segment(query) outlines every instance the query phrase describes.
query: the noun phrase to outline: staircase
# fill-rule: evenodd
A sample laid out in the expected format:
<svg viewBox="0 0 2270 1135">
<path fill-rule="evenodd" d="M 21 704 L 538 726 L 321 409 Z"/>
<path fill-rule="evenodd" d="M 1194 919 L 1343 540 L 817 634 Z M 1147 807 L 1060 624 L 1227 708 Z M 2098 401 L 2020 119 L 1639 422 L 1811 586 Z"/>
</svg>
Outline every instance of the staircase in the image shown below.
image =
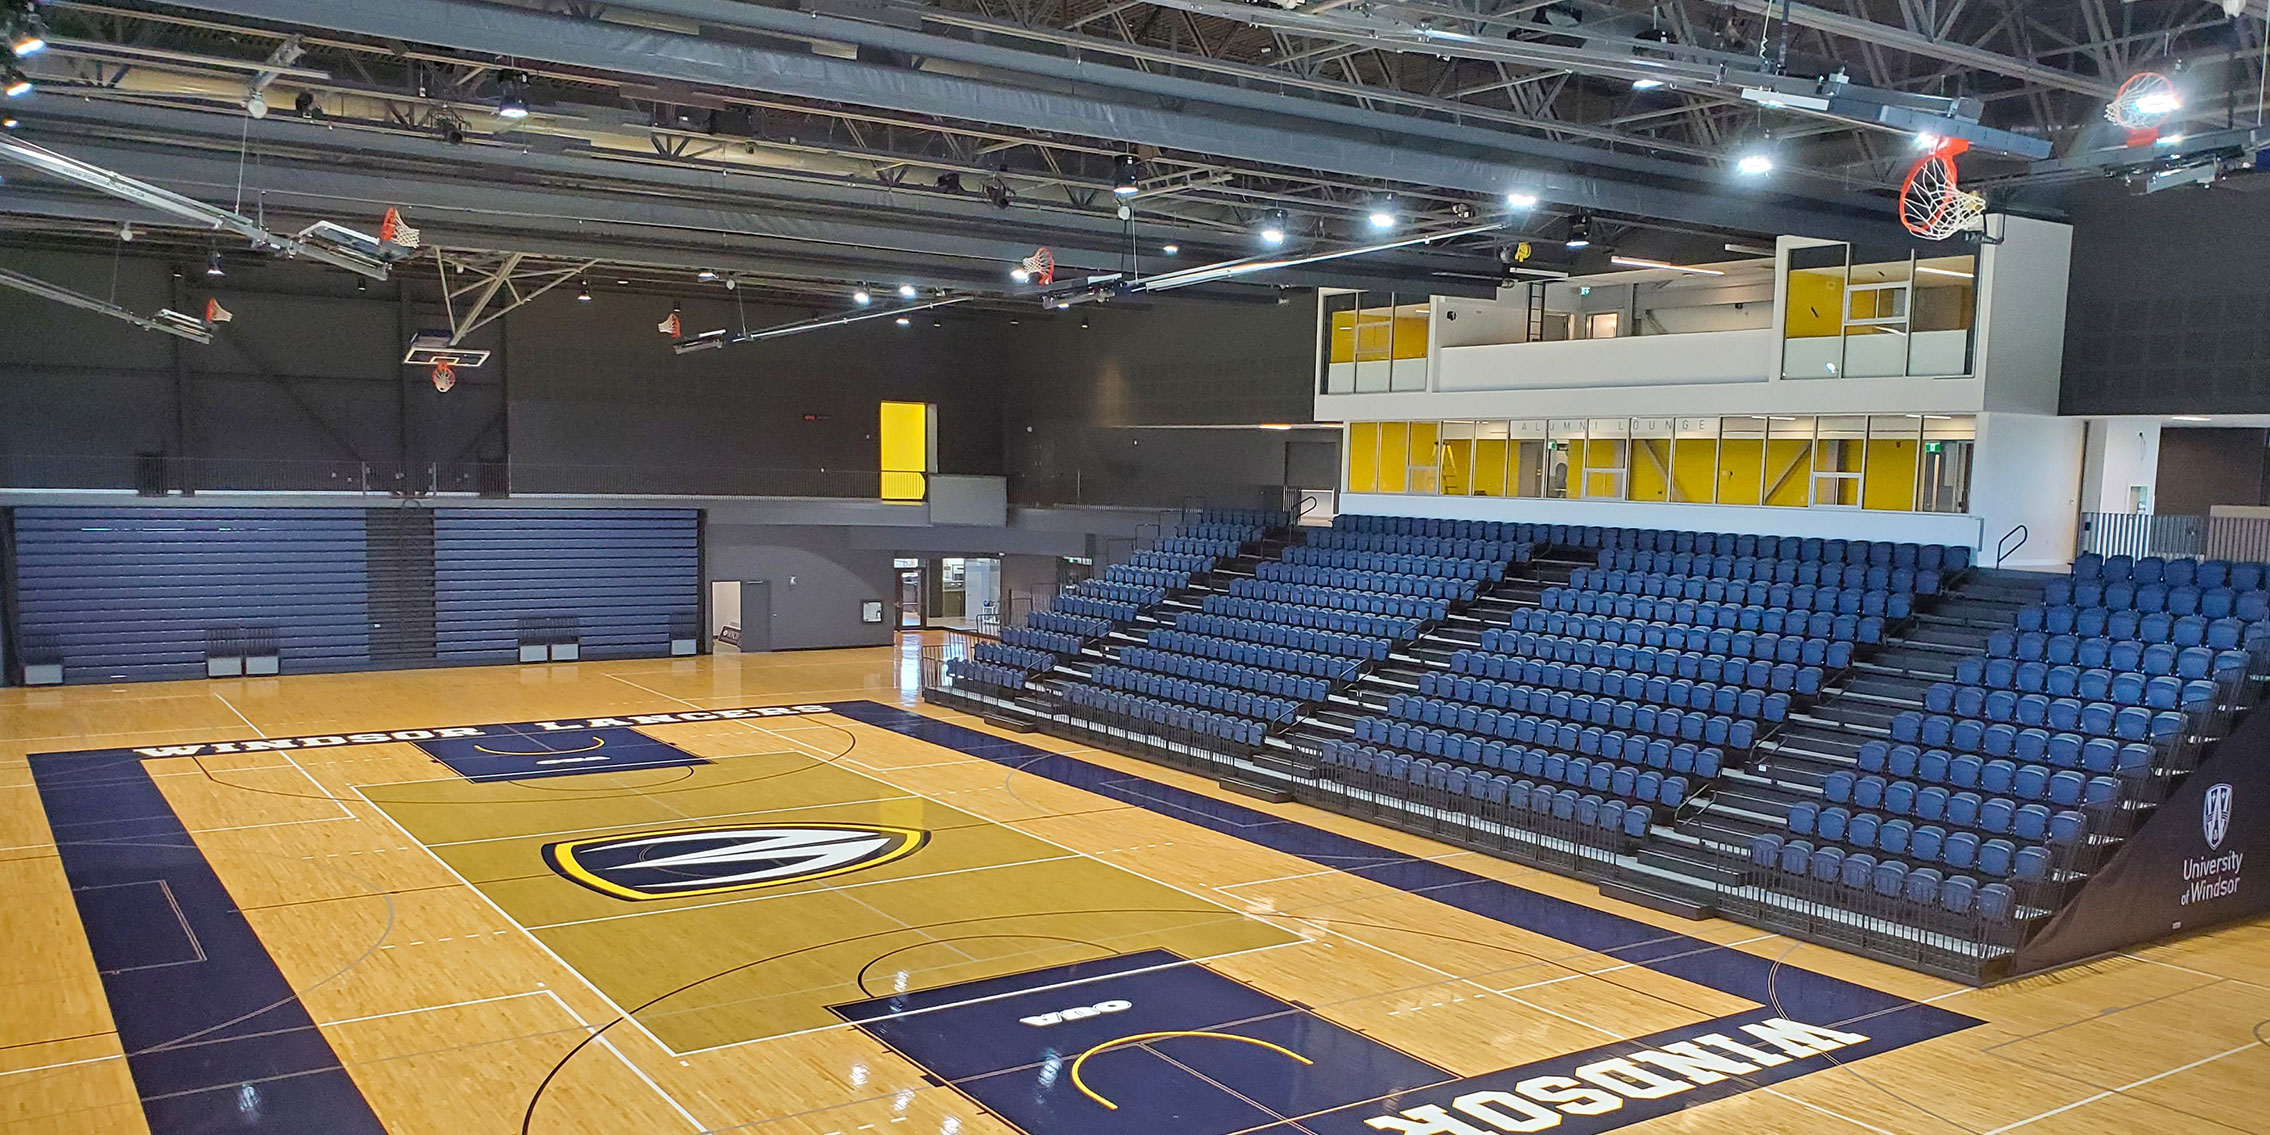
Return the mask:
<svg viewBox="0 0 2270 1135">
<path fill-rule="evenodd" d="M 1863 742 L 1887 736 L 1891 718 L 1903 710 L 1920 708 L 1929 685 L 1952 678 L 1959 659 L 1984 653 L 1989 635 L 2014 625 L 2019 608 L 2041 601 L 2048 575 L 1979 567 L 1969 571 L 1927 603 L 1919 599 L 1917 614 L 1823 689 L 1821 696 L 1758 744 L 1751 764 L 1724 772 L 1717 790 L 1689 804 L 1670 830 L 1657 829 L 1657 840 L 1635 856 L 1655 888 L 1698 897 L 1743 881 L 1752 836 L 1784 829 L 1791 805 L 1820 798 L 1828 774 L 1857 766 L 1856 754 Z"/>
</svg>

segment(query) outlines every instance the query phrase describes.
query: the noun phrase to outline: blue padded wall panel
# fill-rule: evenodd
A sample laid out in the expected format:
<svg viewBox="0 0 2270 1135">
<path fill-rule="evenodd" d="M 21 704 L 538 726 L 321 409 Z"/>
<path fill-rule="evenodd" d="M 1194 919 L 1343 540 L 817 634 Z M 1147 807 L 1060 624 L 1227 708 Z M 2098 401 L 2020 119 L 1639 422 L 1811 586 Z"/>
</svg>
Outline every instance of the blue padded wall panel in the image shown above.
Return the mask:
<svg viewBox="0 0 2270 1135">
<path fill-rule="evenodd" d="M 524 618 L 572 617 L 584 658 L 666 656 L 674 623 L 690 628 L 698 617 L 700 596 L 699 513 L 691 510 L 447 509 L 435 511 L 436 644 L 443 662 L 515 661 Z"/>
<path fill-rule="evenodd" d="M 204 677 L 208 630 L 251 626 L 277 628 L 283 672 L 358 669 L 370 664 L 364 513 L 360 508 L 24 508 L 15 509 L 19 630 L 26 640 L 49 640 L 62 649 L 67 683 Z"/>
</svg>

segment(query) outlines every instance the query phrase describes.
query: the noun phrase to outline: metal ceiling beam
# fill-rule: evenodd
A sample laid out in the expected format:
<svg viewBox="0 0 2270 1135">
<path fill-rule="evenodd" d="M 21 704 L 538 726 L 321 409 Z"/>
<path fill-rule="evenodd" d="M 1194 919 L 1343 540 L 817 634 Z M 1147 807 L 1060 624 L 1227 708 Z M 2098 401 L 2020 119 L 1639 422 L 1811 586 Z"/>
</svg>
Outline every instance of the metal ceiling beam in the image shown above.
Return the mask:
<svg viewBox="0 0 2270 1135">
<path fill-rule="evenodd" d="M 1844 38 L 1874 43 L 1915 55 L 2022 79 L 2028 82 L 2106 99 L 2116 91 L 2119 82 L 2097 79 L 2000 54 L 1988 49 L 1950 41 L 1854 15 L 1783 0 L 1712 0 L 1716 3 L 1744 12 L 1781 18 L 1785 12 L 1791 24 Z"/>
<path fill-rule="evenodd" d="M 46 175 L 216 230 L 232 231 L 255 245 L 340 267 L 373 279 L 385 280 L 389 275 L 385 263 L 357 254 L 337 251 L 271 232 L 257 222 L 234 211 L 188 197 L 149 182 L 126 176 L 81 158 L 50 151 L 13 134 L 0 134 L 0 159 L 14 161 Z M 169 171 L 160 169 L 152 176 L 166 176 Z"/>
<path fill-rule="evenodd" d="M 1527 170 L 1509 161 L 1508 143 L 1520 144 L 1537 157 L 1541 146 L 1571 162 L 1603 161 L 1594 148 L 1491 133 L 1488 145 L 1415 139 L 1409 126 L 1385 137 L 1373 130 L 1329 130 L 1318 112 L 1335 108 L 1306 99 L 1277 97 L 1272 115 L 1236 110 L 1217 94 L 1212 107 L 1139 105 L 986 82 L 456 0 L 393 0 L 381 6 L 355 0 L 181 0 L 188 7 L 579 67 L 1055 131 L 1398 182 L 1411 181 L 1495 196 L 1517 188 L 1568 206 L 1664 218 L 1737 231 L 1833 236 L 1888 229 L 1885 214 L 1868 205 L 1866 213 L 1757 195 L 1694 191 L 1662 184 L 1666 175 L 1627 181 L 1574 173 Z M 1710 183 L 1713 170 L 1674 168 L 1672 175 Z"/>
<path fill-rule="evenodd" d="M 162 311 L 158 317 L 146 317 L 102 299 L 4 268 L 0 268 L 0 285 L 126 322 L 146 330 L 154 330 L 201 344 L 209 344 L 212 339 L 211 329 L 199 321 L 169 310 Z"/>
</svg>

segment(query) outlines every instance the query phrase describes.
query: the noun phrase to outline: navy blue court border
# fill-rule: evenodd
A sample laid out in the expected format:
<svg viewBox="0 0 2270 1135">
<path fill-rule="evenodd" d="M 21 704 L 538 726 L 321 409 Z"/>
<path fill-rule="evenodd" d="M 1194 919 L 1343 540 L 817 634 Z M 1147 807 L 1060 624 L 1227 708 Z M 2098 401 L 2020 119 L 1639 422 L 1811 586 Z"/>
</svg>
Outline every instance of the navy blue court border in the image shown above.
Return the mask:
<svg viewBox="0 0 2270 1135">
<path fill-rule="evenodd" d="M 179 1135 L 218 1130 L 384 1135 L 366 1100 L 141 762 L 145 759 L 434 739 L 439 730 L 400 731 L 30 755 L 29 763 L 153 1135 Z M 1849 1060 L 1983 1024 L 1975 1019 L 1750 954 L 1169 785 L 871 701 L 823 705 L 752 707 L 465 727 L 501 731 L 614 728 L 829 712 L 1120 801 L 1772 1008 L 1553 1059 L 1555 1067 L 1598 1054 L 1634 1050 L 1773 1016 L 1868 1033 L 1872 1040 L 1837 1054 Z M 1799 1061 L 1672 1099 L 1630 1101 L 1611 1127 L 1831 1065 Z M 1372 1132 L 1361 1119 L 1386 1113 L 1374 1103 L 1329 1114 L 1351 1119 L 1345 1127 L 1300 1126 L 1315 1131 Z M 160 911 L 178 914 L 178 936 L 151 930 Z M 1478 1086 L 1532 1074 L 1527 1067 L 1466 1082 Z"/>
</svg>

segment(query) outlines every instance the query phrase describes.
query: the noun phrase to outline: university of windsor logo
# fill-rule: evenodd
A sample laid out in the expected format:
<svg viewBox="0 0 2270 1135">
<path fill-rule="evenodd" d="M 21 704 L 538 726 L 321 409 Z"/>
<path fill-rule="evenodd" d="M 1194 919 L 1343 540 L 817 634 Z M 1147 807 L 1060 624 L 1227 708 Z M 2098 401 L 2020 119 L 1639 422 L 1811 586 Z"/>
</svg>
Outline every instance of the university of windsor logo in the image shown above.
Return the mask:
<svg viewBox="0 0 2270 1135">
<path fill-rule="evenodd" d="M 2203 833 L 2210 850 L 2219 850 L 2227 836 L 2233 812 L 2233 789 L 2229 783 L 2220 783 L 2210 787 L 2205 795 L 2202 806 L 2201 821 Z"/>
</svg>

